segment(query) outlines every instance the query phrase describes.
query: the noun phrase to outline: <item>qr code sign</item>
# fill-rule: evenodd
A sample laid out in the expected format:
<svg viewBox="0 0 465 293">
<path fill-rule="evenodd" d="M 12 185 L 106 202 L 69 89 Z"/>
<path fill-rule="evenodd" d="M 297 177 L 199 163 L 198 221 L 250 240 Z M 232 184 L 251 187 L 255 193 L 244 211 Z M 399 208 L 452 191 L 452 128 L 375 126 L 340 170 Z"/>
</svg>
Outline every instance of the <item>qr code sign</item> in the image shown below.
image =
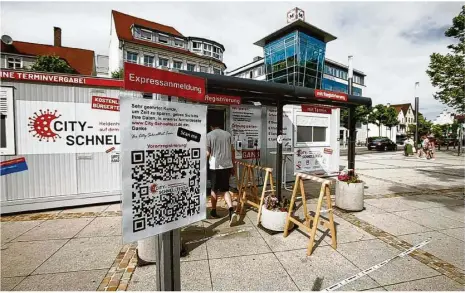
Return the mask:
<svg viewBox="0 0 465 293">
<path fill-rule="evenodd" d="M 200 213 L 200 148 L 192 149 L 168 149 L 131 151 L 132 202 L 133 222 L 133 232 L 137 232 L 145 230 L 147 226 L 154 227 L 192 216 Z M 179 183 L 183 178 L 187 184 Z M 168 183 L 172 180 L 176 180 L 178 183 Z M 162 182 L 167 182 L 166 186 Z"/>
</svg>

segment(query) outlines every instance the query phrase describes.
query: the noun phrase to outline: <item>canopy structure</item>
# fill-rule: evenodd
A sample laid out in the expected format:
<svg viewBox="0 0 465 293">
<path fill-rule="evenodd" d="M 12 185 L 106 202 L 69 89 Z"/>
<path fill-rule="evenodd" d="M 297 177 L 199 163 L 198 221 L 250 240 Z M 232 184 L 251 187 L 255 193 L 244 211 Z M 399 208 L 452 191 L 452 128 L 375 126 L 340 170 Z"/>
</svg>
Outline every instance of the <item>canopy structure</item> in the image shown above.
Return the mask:
<svg viewBox="0 0 465 293">
<path fill-rule="evenodd" d="M 349 108 L 349 136 L 348 155 L 349 169 L 354 169 L 355 165 L 355 118 L 354 120 L 355 107 L 362 105 L 371 107 L 372 103 L 371 98 L 352 95 L 348 95 L 346 100 L 324 98 L 316 96 L 317 90 L 309 88 L 284 84 L 240 78 L 228 76 L 211 74 L 199 72 L 183 71 L 179 71 L 182 73 L 199 77 L 204 78 L 206 82 L 206 94 L 219 94 L 235 96 L 241 96 L 243 104 L 256 104 L 258 101 L 261 105 L 268 106 L 273 106 L 277 107 L 277 131 L 278 135 L 282 135 L 283 131 L 283 106 L 290 104 L 314 104 L 327 105 L 337 107 Z M 281 198 L 282 184 L 282 144 L 277 143 L 276 178 L 277 183 L 276 186 L 278 198 Z"/>
</svg>

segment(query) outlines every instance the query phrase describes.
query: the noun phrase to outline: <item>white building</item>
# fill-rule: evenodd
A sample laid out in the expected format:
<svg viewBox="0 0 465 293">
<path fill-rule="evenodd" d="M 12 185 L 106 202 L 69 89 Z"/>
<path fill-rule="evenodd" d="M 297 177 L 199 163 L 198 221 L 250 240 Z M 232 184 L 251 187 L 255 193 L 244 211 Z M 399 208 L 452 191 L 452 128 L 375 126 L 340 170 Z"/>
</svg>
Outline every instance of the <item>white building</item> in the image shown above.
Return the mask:
<svg viewBox="0 0 465 293">
<path fill-rule="evenodd" d="M 111 17 L 111 24 L 109 54 L 109 72 L 119 71 L 123 66 L 123 62 L 131 62 L 151 67 L 170 68 L 181 70 L 198 71 L 222 75 L 227 66 L 223 63 L 223 54 L 225 50 L 223 45 L 208 39 L 196 37 L 187 37 L 183 35 L 173 27 L 164 25 L 118 12 L 113 10 Z"/>
<path fill-rule="evenodd" d="M 445 108 L 435 119 L 433 122 L 434 125 L 438 125 L 453 124 L 454 120 L 454 116 L 455 114 L 452 110 Z"/>
<path fill-rule="evenodd" d="M 415 112 L 411 104 L 407 103 L 408 104 L 401 104 L 389 105 L 394 108 L 395 108 L 398 114 L 398 120 L 399 124 L 396 128 L 399 135 L 405 135 L 408 133 L 410 124 L 414 124 L 415 126 Z"/>
</svg>

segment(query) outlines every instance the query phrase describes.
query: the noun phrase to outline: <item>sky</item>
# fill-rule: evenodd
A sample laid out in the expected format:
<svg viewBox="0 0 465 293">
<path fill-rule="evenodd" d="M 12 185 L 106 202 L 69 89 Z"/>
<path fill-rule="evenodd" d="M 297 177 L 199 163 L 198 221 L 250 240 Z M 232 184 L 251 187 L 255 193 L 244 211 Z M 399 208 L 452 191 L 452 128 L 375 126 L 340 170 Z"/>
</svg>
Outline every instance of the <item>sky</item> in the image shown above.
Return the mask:
<svg viewBox="0 0 465 293">
<path fill-rule="evenodd" d="M 460 13 L 462 2 L 243 2 L 62 2 L 1 2 L 1 34 L 7 34 L 15 40 L 47 44 L 53 44 L 53 26 L 62 27 L 62 46 L 90 49 L 99 54 L 108 55 L 112 9 L 152 21 L 174 27 L 184 35 L 208 38 L 223 44 L 225 48 L 224 61 L 229 71 L 252 61 L 254 56 L 263 56 L 263 49 L 252 43 L 286 25 L 286 12 L 295 7 L 304 9 L 306 21 L 338 37 L 327 45 L 326 57 L 347 65 L 347 55 L 353 55 L 353 66 L 367 75 L 363 95 L 372 98 L 374 104 L 414 103 L 414 82 L 420 82 L 418 93 L 420 100 L 420 111 L 431 121 L 446 107 L 433 98 L 434 90 L 425 71 L 429 63 L 429 57 L 433 52 L 448 53 L 447 45 L 453 42 L 444 36 L 444 31 L 451 25 L 453 17 Z"/>
</svg>

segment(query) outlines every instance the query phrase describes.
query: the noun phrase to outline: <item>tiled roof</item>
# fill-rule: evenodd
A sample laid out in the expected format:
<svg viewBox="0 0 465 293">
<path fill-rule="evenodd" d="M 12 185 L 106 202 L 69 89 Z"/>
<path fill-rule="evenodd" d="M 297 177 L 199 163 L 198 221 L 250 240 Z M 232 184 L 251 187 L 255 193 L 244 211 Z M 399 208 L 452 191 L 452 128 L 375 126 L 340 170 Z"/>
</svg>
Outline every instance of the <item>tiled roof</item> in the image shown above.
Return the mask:
<svg viewBox="0 0 465 293">
<path fill-rule="evenodd" d="M 410 103 L 406 104 L 401 104 L 391 105 L 392 108 L 393 106 L 396 110 L 398 114 L 402 109 L 402 111 L 405 117 L 405 115 L 407 115 L 408 110 L 411 105 Z"/>
<path fill-rule="evenodd" d="M 78 74 L 87 75 L 92 75 L 94 71 L 94 51 L 90 50 L 66 47 L 62 47 L 33 43 L 14 41 L 12 45 L 7 45 L 1 42 L 1 49 L 2 53 L 10 53 L 30 56 L 47 55 L 55 55 L 65 60 Z"/>
</svg>

